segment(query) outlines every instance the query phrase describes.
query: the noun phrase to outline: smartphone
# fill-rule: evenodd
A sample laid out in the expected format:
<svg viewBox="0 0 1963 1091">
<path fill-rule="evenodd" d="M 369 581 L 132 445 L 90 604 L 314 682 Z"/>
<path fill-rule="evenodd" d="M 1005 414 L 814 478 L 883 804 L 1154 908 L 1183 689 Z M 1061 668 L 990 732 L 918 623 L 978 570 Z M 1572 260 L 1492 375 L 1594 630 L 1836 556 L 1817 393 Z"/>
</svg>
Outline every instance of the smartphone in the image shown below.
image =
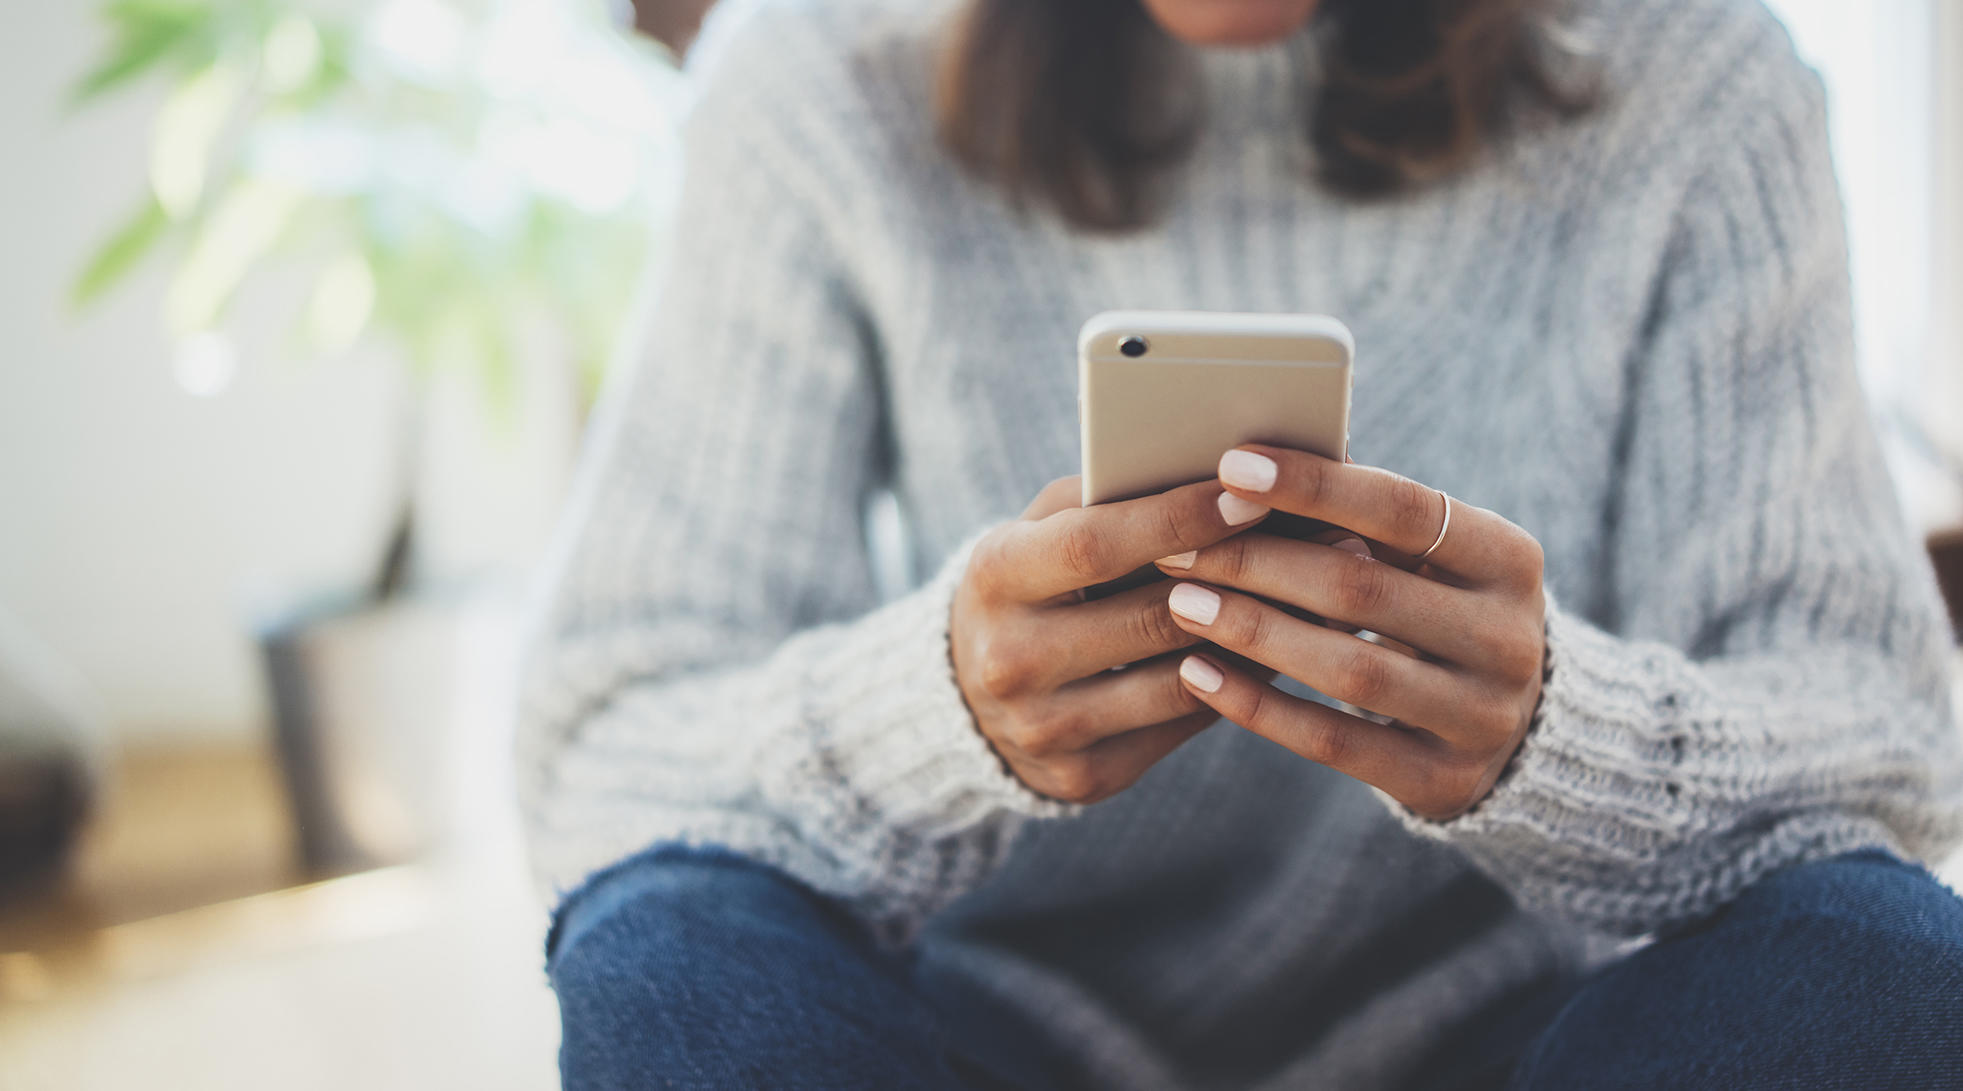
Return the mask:
<svg viewBox="0 0 1963 1091">
<path fill-rule="evenodd" d="M 1147 495 L 1214 477 L 1222 453 L 1241 444 L 1256 443 L 1299 449 L 1341 461 L 1347 454 L 1354 344 L 1350 331 L 1339 320 L 1328 316 L 1157 311 L 1115 311 L 1098 314 L 1084 324 L 1079 337 L 1082 499 L 1085 506 Z"/>
</svg>

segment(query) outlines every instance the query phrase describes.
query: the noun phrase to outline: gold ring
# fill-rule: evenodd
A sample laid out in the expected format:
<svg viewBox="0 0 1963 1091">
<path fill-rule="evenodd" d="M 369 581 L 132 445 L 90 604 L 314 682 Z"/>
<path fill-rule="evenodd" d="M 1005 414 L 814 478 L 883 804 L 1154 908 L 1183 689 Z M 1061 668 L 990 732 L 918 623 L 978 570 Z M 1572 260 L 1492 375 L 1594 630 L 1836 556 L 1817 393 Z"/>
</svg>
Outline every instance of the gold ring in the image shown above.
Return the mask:
<svg viewBox="0 0 1963 1091">
<path fill-rule="evenodd" d="M 1451 519 L 1452 503 L 1450 496 L 1441 490 L 1434 490 L 1439 493 L 1445 504 L 1444 520 L 1434 542 L 1416 558 L 1421 562 L 1426 561 L 1439 547 L 1443 542 L 1449 529 Z"/>
</svg>

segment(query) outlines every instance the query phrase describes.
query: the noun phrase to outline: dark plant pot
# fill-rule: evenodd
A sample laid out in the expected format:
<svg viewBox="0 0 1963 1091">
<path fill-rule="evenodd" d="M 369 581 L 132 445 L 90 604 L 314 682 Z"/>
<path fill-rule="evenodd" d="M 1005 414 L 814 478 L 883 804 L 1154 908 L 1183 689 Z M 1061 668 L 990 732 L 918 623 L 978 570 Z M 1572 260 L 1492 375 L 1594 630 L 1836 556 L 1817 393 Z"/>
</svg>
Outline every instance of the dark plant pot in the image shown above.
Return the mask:
<svg viewBox="0 0 1963 1091">
<path fill-rule="evenodd" d="M 0 749 L 0 902 L 41 889 L 61 874 L 89 810 L 93 783 L 84 762 L 76 756 L 56 753 L 13 754 Z"/>
<path fill-rule="evenodd" d="M 359 608 L 316 610 L 262 630 L 260 640 L 272 697 L 276 746 L 290 798 L 301 863 L 312 872 L 337 873 L 411 861 L 436 852 L 455 831 L 456 765 L 452 758 L 461 701 L 463 610 L 411 600 Z"/>
<path fill-rule="evenodd" d="M 101 721 L 81 679 L 0 610 L 0 901 L 42 889 L 60 876 L 99 792 L 106 752 Z"/>
</svg>

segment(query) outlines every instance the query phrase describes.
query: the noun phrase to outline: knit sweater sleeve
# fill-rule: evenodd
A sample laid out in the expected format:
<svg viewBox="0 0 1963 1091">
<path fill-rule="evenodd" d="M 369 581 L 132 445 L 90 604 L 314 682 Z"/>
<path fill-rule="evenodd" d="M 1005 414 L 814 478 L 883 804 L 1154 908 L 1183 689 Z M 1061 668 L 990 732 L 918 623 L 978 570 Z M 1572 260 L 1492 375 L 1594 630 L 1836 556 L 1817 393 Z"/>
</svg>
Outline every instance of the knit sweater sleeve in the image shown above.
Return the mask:
<svg viewBox="0 0 1963 1091">
<path fill-rule="evenodd" d="M 1785 63 L 1727 101 L 1726 145 L 1708 152 L 1683 198 L 1643 342 L 1633 356 L 1619 493 L 1608 516 L 1612 529 L 1607 601 L 1588 618 L 1558 603 L 1547 610 L 1548 671 L 1537 718 L 1501 781 L 1478 807 L 1442 825 L 1400 812 L 1410 829 L 1454 843 L 1528 905 L 1603 930 L 1639 934 L 1704 916 L 1773 868 L 1871 845 L 1930 857 L 1963 832 L 1963 756 L 1946 686 L 1951 643 L 1926 564 L 1899 514 L 1854 373 L 1845 243 L 1819 84 L 1785 48 Z"/>
<path fill-rule="evenodd" d="M 950 669 L 947 614 L 967 549 L 958 549 L 924 585 L 890 603 L 877 604 L 862 512 L 887 471 L 878 353 L 839 239 L 838 163 L 840 140 L 810 130 L 799 96 L 818 95 L 816 46 L 762 18 L 723 47 L 686 125 L 684 186 L 644 356 L 605 399 L 529 642 L 517 771 L 535 865 L 547 885 L 563 892 L 597 869 L 658 841 L 721 845 L 778 867 L 851 908 L 889 940 L 904 937 L 923 917 L 991 871 L 1021 818 L 1055 810 L 1008 775 L 975 729 Z"/>
</svg>

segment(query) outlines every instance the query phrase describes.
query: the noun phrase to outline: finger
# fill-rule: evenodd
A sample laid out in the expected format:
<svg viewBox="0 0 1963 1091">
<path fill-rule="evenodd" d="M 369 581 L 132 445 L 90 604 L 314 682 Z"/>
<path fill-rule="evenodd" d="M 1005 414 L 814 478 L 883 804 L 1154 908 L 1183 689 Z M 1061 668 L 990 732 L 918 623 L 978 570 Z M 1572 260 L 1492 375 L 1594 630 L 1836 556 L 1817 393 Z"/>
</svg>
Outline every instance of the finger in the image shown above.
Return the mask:
<svg viewBox="0 0 1963 1091">
<path fill-rule="evenodd" d="M 1084 803 L 1104 798 L 1131 786 L 1155 765 L 1192 738 L 1220 720 L 1217 712 L 1203 705 L 1197 712 L 1173 721 L 1144 727 L 1104 740 L 1084 755 L 1090 776 L 1092 795 Z"/>
<path fill-rule="evenodd" d="M 1180 655 L 1169 655 L 1124 671 L 1112 672 L 1075 682 L 1054 691 L 1038 720 L 1044 727 L 1042 739 L 1030 739 L 1024 751 L 1038 755 L 1089 750 L 1104 741 L 1150 725 L 1168 722 L 1197 712 L 1206 708 L 1178 678 Z"/>
<path fill-rule="evenodd" d="M 1043 488 L 1025 509 L 1019 518 L 1023 521 L 1037 521 L 1069 508 L 1081 507 L 1081 475 L 1071 475 L 1053 480 Z M 1055 597 L 1060 602 L 1080 603 L 1087 601 L 1088 597 L 1083 589 L 1076 589 Z"/>
<path fill-rule="evenodd" d="M 997 553 L 984 568 L 1002 582 L 992 590 L 1014 601 L 1038 602 L 1119 578 L 1161 557 L 1205 547 L 1258 523 L 1266 508 L 1235 501 L 1223 510 L 1223 492 L 1217 482 L 1206 481 L 1137 499 L 1061 510 L 1039 520 L 1012 523 L 983 541 Z"/>
<path fill-rule="evenodd" d="M 1226 587 L 1305 610 L 1332 623 L 1342 623 L 1386 635 L 1441 659 L 1467 665 L 1483 665 L 1492 649 L 1506 644 L 1510 637 L 1492 609 L 1482 609 L 1476 593 L 1435 581 L 1343 548 L 1296 541 L 1264 534 L 1241 535 L 1196 552 L 1189 566 L 1179 570 L 1162 561 L 1160 567 L 1171 574 Z"/>
<path fill-rule="evenodd" d="M 1105 799 L 1129 787 L 1157 763 L 1194 736 L 1218 721 L 1219 715 L 1201 703 L 1198 711 L 1173 721 L 1137 728 L 1104 740 L 1090 749 L 1035 763 L 1023 774 L 1030 787 L 1043 794 L 1072 803 L 1089 804 Z"/>
<path fill-rule="evenodd" d="M 1053 480 L 1040 491 L 1019 517 L 1023 520 L 1040 520 L 1065 509 L 1081 506 L 1081 475 L 1072 475 Z"/>
<path fill-rule="evenodd" d="M 1223 648 L 1210 642 L 1204 642 L 1190 650 L 1203 654 L 1216 661 L 1224 662 L 1250 677 L 1254 677 L 1264 682 L 1272 680 L 1279 674 L 1275 669 Z"/>
<path fill-rule="evenodd" d="M 1220 482 L 1232 493 L 1274 508 L 1340 525 L 1414 560 L 1436 545 L 1425 562 L 1470 581 L 1519 582 L 1529 577 L 1538 582 L 1538 547 L 1524 548 L 1525 532 L 1495 513 L 1448 497 L 1438 490 L 1380 468 L 1346 464 L 1302 451 L 1254 444 L 1225 453 L 1219 465 Z M 1448 502 L 1451 522 L 1446 529 Z M 1380 559 L 1393 560 L 1379 550 Z"/>
<path fill-rule="evenodd" d="M 1303 540 L 1319 545 L 1330 546 L 1365 557 L 1372 557 L 1369 545 L 1347 530 L 1337 527 L 1330 527 Z M 1352 623 L 1318 615 L 1316 620 L 1339 632 L 1356 633 L 1360 627 Z M 1346 462 L 1355 462 L 1346 456 Z"/>
<path fill-rule="evenodd" d="M 1402 800 L 1421 792 L 1439 758 L 1436 746 L 1427 736 L 1372 721 L 1287 694 L 1271 685 L 1260 683 L 1205 656 L 1189 655 L 1182 664 L 1182 678 L 1198 698 L 1227 719 L 1306 758 L 1373 785 Z"/>
<path fill-rule="evenodd" d="M 1458 672 L 1295 618 L 1250 596 L 1183 582 L 1171 591 L 1169 608 L 1182 626 L 1228 650 L 1243 654 L 1333 698 L 1423 728 L 1460 734 L 1460 721 L 1475 691 Z M 1504 733 L 1513 721 L 1494 699 L 1492 725 L 1481 718 L 1474 725 Z"/>
<path fill-rule="evenodd" d="M 1043 627 L 1040 634 L 1032 633 L 1022 644 L 1030 648 L 1029 678 L 1034 688 L 1047 689 L 1194 645 L 1202 640 L 1177 624 L 1166 604 L 1173 582 L 1155 574 L 1153 583 L 1098 600 L 1030 614 L 1031 625 Z"/>
</svg>

